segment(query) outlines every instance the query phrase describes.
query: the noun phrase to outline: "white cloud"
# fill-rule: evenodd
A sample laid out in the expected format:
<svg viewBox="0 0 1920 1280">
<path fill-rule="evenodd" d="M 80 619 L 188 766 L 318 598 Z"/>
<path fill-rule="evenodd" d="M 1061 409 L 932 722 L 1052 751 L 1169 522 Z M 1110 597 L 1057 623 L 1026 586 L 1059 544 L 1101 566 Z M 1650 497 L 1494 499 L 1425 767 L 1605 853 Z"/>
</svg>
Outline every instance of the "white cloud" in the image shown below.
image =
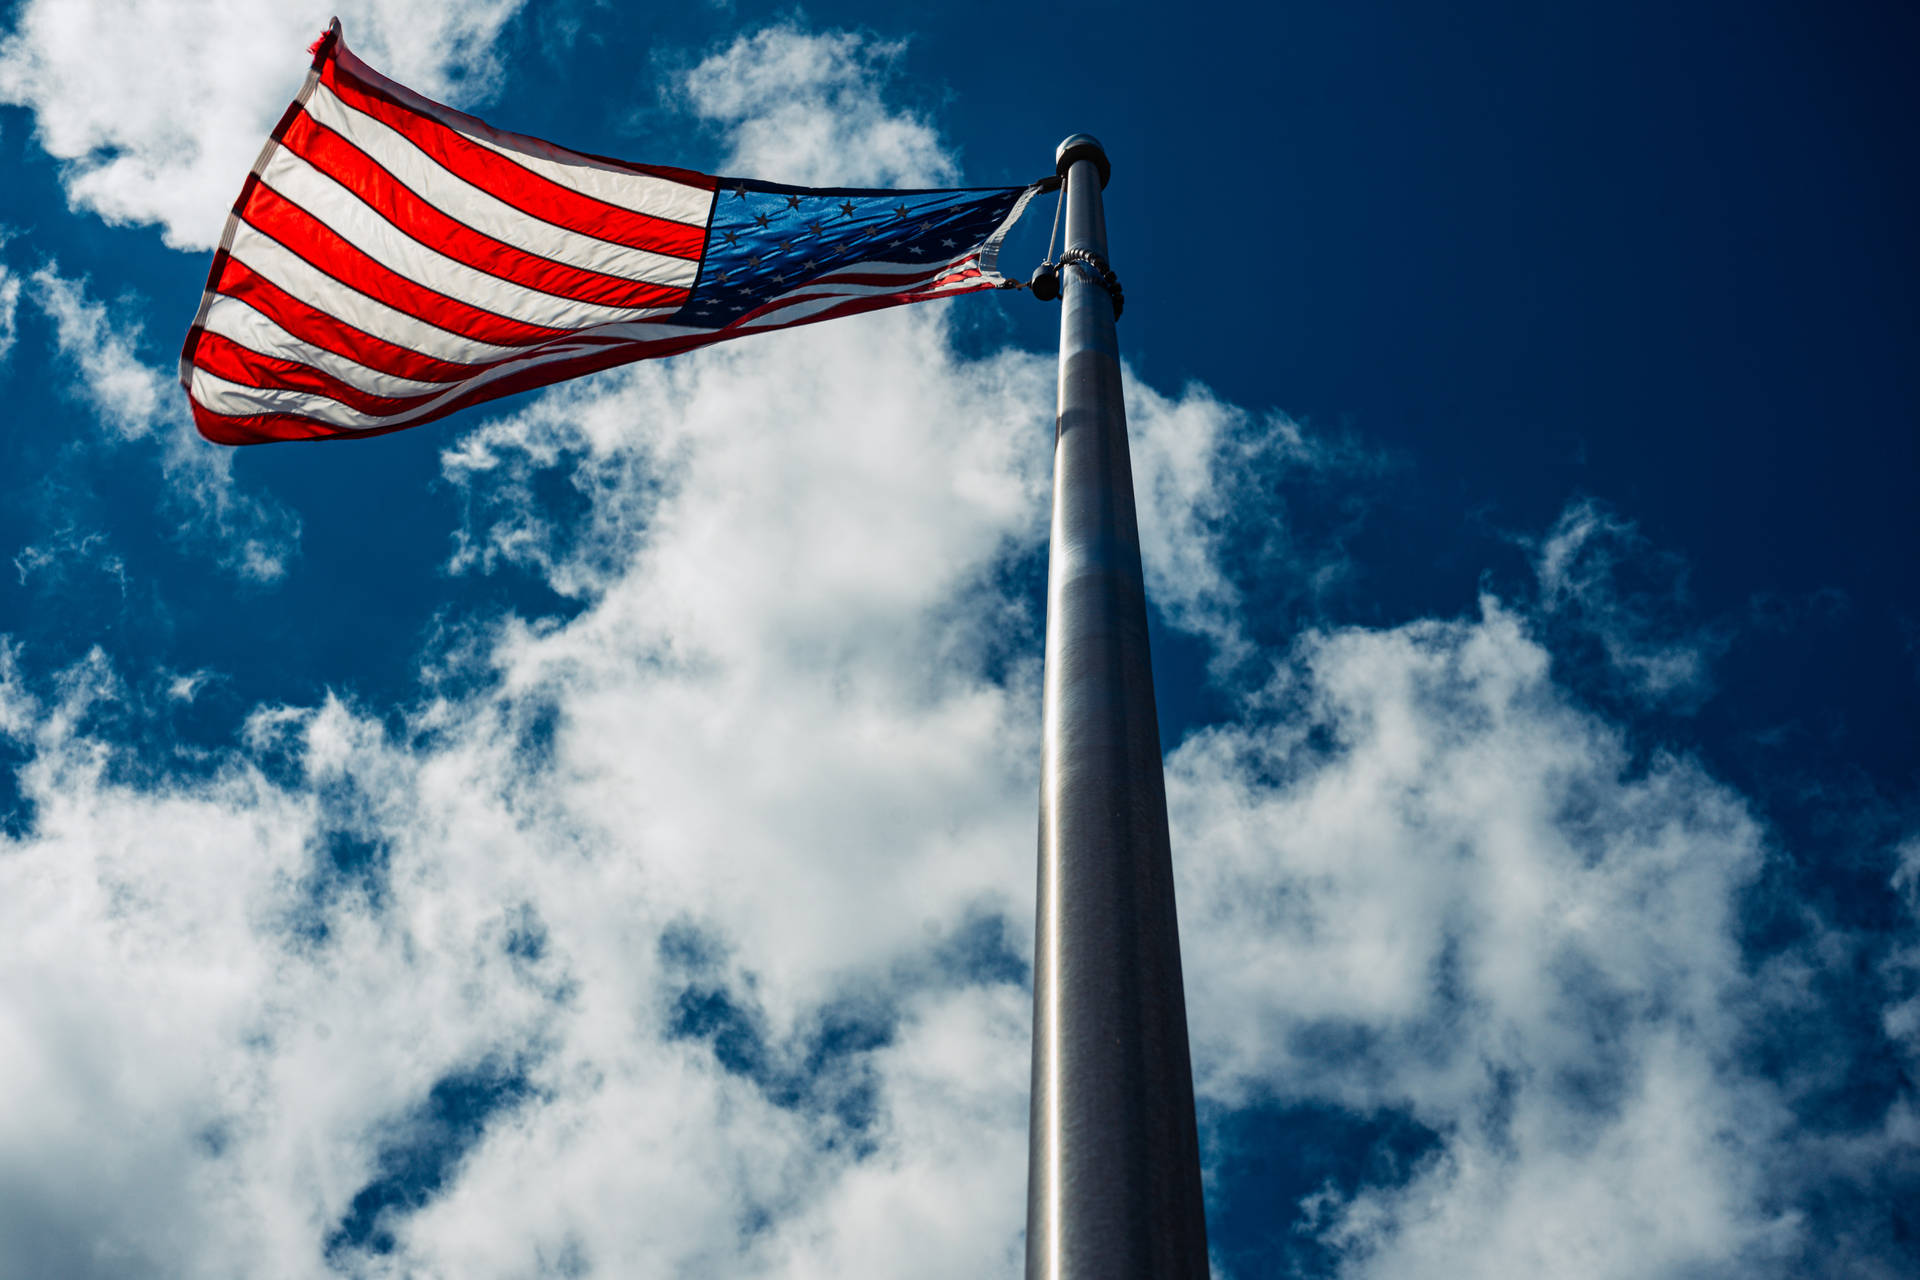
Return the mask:
<svg viewBox="0 0 1920 1280">
<path fill-rule="evenodd" d="M 725 129 L 732 142 L 727 171 L 771 180 L 823 186 L 926 186 L 950 183 L 959 175 L 956 159 L 926 120 L 887 104 L 882 92 L 906 46 L 902 42 L 878 42 L 847 32 L 819 33 L 780 25 L 741 38 L 700 62 L 681 81 L 694 114 Z"/>
<path fill-rule="evenodd" d="M 1001 555 L 1039 538 L 1046 389 L 1044 365 L 1017 353 L 965 367 L 950 354 L 940 319 L 923 313 L 798 333 L 566 388 L 520 416 L 484 429 L 448 457 L 452 473 L 470 485 L 538 457 L 557 460 L 591 501 L 580 541 L 565 550 L 524 529 L 519 485 L 505 487 L 504 524 L 487 532 L 489 544 L 543 557 L 558 584 L 593 595 L 593 607 L 564 629 L 508 633 L 494 655 L 511 687 L 552 690 L 582 714 L 579 767 L 596 779 L 645 773 L 655 790 L 708 797 L 696 824 L 674 806 L 673 844 L 727 850 L 727 934 L 740 938 L 750 968 L 831 973 L 849 963 L 843 952 L 919 940 L 922 920 L 1008 881 L 999 873 L 1026 856 L 1018 835 L 1004 853 L 985 846 L 955 857 L 952 834 L 1016 796 L 1023 814 L 1033 748 L 1019 732 L 1030 669 L 1010 690 L 982 681 L 973 661 L 1011 606 L 984 580 Z M 819 910 L 797 918 L 789 905 L 821 872 L 792 853 L 796 841 L 856 864 Z M 654 821 L 635 798 L 608 822 L 642 839 Z M 704 868 L 674 867 L 675 880 L 704 881 Z M 1002 771 L 977 774 L 978 752 Z M 833 784 L 809 772 L 832 762 Z"/>
<path fill-rule="evenodd" d="M 1247 628 L 1249 605 L 1243 584 L 1255 584 L 1258 604 L 1271 609 L 1298 597 L 1317 600 L 1349 570 L 1342 540 L 1349 531 L 1331 520 L 1312 544 L 1299 539 L 1288 516 L 1288 494 L 1334 485 L 1349 489 L 1385 468 L 1386 457 L 1343 439 L 1313 436 L 1281 413 L 1260 416 L 1221 400 L 1203 385 L 1189 384 L 1174 398 L 1140 381 L 1128 369 L 1124 382 L 1147 595 L 1171 624 L 1211 641 L 1215 674 L 1225 678 L 1258 654 Z M 1246 513 L 1279 511 L 1281 519 L 1249 519 Z"/>
<path fill-rule="evenodd" d="M 33 300 L 54 324 L 58 350 L 72 362 L 78 375 L 73 386 L 86 399 L 101 422 L 121 438 L 131 440 L 148 436 L 164 416 L 169 380 L 160 371 L 144 364 L 134 352 L 140 336 L 139 325 L 117 327 L 109 320 L 107 306 L 89 298 L 84 281 L 61 276 L 56 265 L 48 265 L 33 273 Z"/>
<path fill-rule="evenodd" d="M 0 1152 L 65 1154 L 23 1204 L 45 1257 L 80 1237 L 114 1243 L 114 1274 L 206 1270 L 309 1276 L 438 1083 L 489 1063 L 513 1095 L 419 1213 L 388 1216 L 397 1251 L 365 1269 L 488 1276 L 576 1266 L 581 1274 L 977 1274 L 1016 1265 L 1023 1176 L 1026 998 L 1006 968 L 955 963 L 970 929 L 1003 957 L 1026 946 L 1035 722 L 1030 665 L 1005 685 L 985 677 L 983 612 L 1027 629 L 985 571 L 1033 549 L 1040 474 L 1025 434 L 1045 428 L 1044 361 L 958 365 L 936 320 L 918 316 L 785 337 L 574 386 L 448 451 L 486 543 L 488 500 L 553 465 L 587 494 L 586 538 L 551 530 L 497 544 L 584 598 L 570 623 L 503 626 L 399 734 L 346 703 L 258 711 L 244 753 L 191 773 L 133 757 L 103 727 L 138 697 L 97 658 L 35 695 L 11 674 L 3 721 L 30 746 L 31 830 L 7 846 L 1 1018 L 19 1044 L 68 1046 L 59 1062 L 15 1056 L 9 1096 L 32 1098 Z M 1169 764 L 1202 1096 L 1228 1107 L 1266 1098 L 1412 1116 L 1438 1138 L 1408 1184 L 1322 1198 L 1322 1226 L 1358 1275 L 1449 1274 L 1677 1274 L 1734 1258 L 1761 1275 L 1802 1241 L 1795 1216 L 1776 1207 L 1792 1148 L 1781 1095 L 1737 1066 L 1757 996 L 1734 941 L 1734 904 L 1765 854 L 1742 801 L 1683 759 L 1633 766 L 1616 730 L 1567 702 L 1523 620 L 1490 600 L 1479 619 L 1316 636 L 1248 720 L 1195 738 Z M 634 505 L 626 481 L 665 474 L 662 492 Z M 868 1036 L 828 1053 L 835 1016 Z"/>
<path fill-rule="evenodd" d="M 63 587 L 72 573 L 86 569 L 115 581 L 122 598 L 127 594 L 129 575 L 123 558 L 112 549 L 109 537 L 100 530 L 82 530 L 76 525 L 68 524 L 52 531 L 41 541 L 23 546 L 12 558 L 21 586 L 36 578 L 42 586 Z"/>
<path fill-rule="evenodd" d="M 232 453 L 201 440 L 191 423 L 183 396 L 169 375 L 141 360 L 138 351 L 142 335 L 139 323 L 115 319 L 106 304 L 91 298 L 85 280 L 63 276 L 54 263 L 33 272 L 29 298 L 53 324 L 56 350 L 74 367 L 73 393 L 88 405 L 115 443 L 149 442 L 157 447 L 167 503 L 185 514 L 184 527 L 195 537 L 211 543 L 218 560 L 243 578 L 267 583 L 281 578 L 298 545 L 299 519 L 271 498 L 242 491 L 232 474 Z M 23 552 L 37 564 L 63 543 L 58 540 Z M 138 309 L 129 303 L 120 309 L 131 314 Z"/>
<path fill-rule="evenodd" d="M 16 341 L 16 326 L 17 306 L 21 290 L 20 279 L 4 264 L 0 262 L 0 363 L 5 363 Z M 0 236 L 0 246 L 4 245 L 5 239 Z"/>
<path fill-rule="evenodd" d="M 1905 997 L 1890 1004 L 1883 1016 L 1888 1035 L 1899 1051 L 1910 1076 L 1920 1073 L 1920 942 L 1895 949 L 1886 963 L 1896 987 Z M 1896 866 L 1892 883 L 1913 921 L 1920 925 L 1920 834 L 1903 841 L 1894 852 Z"/>
<path fill-rule="evenodd" d="M 1689 608 L 1686 565 L 1676 557 L 1655 551 L 1636 527 L 1596 501 L 1586 500 L 1570 505 L 1536 547 L 1536 567 L 1544 610 L 1597 638 L 1617 682 L 1634 697 L 1683 709 L 1698 707 L 1712 692 L 1711 662 L 1726 648 L 1728 637 L 1716 628 L 1682 624 Z"/>
<path fill-rule="evenodd" d="M 15 9 L 13 29 L 0 39 L 0 102 L 30 109 L 39 146 L 64 165 L 62 179 L 72 208 L 93 212 L 113 224 L 156 224 L 171 247 L 198 250 L 212 247 L 258 149 L 306 74 L 304 50 L 338 12 L 354 51 L 425 94 L 465 104 L 486 96 L 495 72 L 491 47 L 520 0 L 462 0 L 458 4 L 347 0 L 317 6 L 258 0 L 148 0 L 138 4 L 103 0 L 28 0 Z"/>
<path fill-rule="evenodd" d="M 1270 696 L 1285 716 L 1207 731 L 1168 761 L 1202 1091 L 1225 1101 L 1267 1099 L 1409 1115 L 1437 1135 L 1437 1146 L 1405 1186 L 1361 1190 L 1329 1222 L 1356 1275 L 1666 1275 L 1742 1261 L 1752 1274 L 1799 1242 L 1794 1216 L 1778 1207 L 1772 1175 L 1788 1120 L 1784 1098 L 1738 1065 L 1757 1002 L 1737 941 L 1737 901 L 1765 860 L 1765 837 L 1741 798 L 1685 760 L 1661 756 L 1636 766 L 1617 730 L 1575 707 L 1551 680 L 1549 656 L 1510 609 L 1487 599 L 1477 620 L 1310 635 Z"/>
<path fill-rule="evenodd" d="M 9 871 L 40 886 L 0 909 L 39 971 L 9 974 L 0 991 L 76 990 L 74 1003 L 7 1009 L 25 1041 L 86 1044 L 52 1111 L 85 1118 L 0 1145 L 20 1153 L 62 1145 L 77 1186 L 115 1156 L 117 1129 L 155 1112 L 148 1167 L 167 1167 L 200 1209 L 170 1238 L 151 1224 L 179 1206 L 152 1197 L 71 1230 L 122 1240 L 153 1269 L 315 1275 L 330 1233 L 436 1080 L 487 1058 L 524 1065 L 528 1098 L 468 1154 L 431 1210 L 394 1224 L 400 1267 L 505 1276 L 573 1255 L 604 1274 L 823 1275 L 918 1262 L 917 1273 L 974 1276 L 1014 1258 L 1021 1224 L 1027 1006 L 1019 986 L 956 964 L 977 932 L 1002 956 L 1031 879 L 1032 670 L 1003 686 L 982 677 L 977 656 L 992 634 L 973 606 L 1006 609 L 984 571 L 1039 535 L 1047 368 L 1031 356 L 961 366 L 934 314 L 795 334 L 575 386 L 480 435 L 449 464 L 467 480 L 555 456 L 599 499 L 571 570 L 591 606 L 565 627 L 506 626 L 486 654 L 496 671 L 476 695 L 421 706 L 400 739 L 346 704 L 258 713 L 247 749 L 209 779 L 121 785 L 127 750 L 85 730 L 86 708 L 116 696 L 98 663 L 19 713 L 37 760 L 26 781 L 34 829 L 7 853 Z M 673 1027 L 692 990 L 723 992 L 767 1047 L 763 1077 L 721 1070 L 706 1037 Z M 852 1000 L 878 1039 L 820 1079 L 821 1020 Z M 622 511 L 621 484 L 674 455 L 678 474 L 639 522 Z M 132 1094 L 99 1087 L 98 1075 L 163 1046 L 172 1068 Z M 374 890 L 326 869 L 342 837 L 381 849 Z M 714 941 L 718 959 L 690 967 L 663 951 L 662 937 L 690 927 Z M 842 1101 L 872 1093 L 873 1124 L 849 1129 Z M 929 1235 L 950 1245 L 933 1267 L 914 1253 Z M 513 949 L 514 930 L 537 929 L 541 947 Z M 16 1084 L 38 1097 L 56 1088 L 38 1076 Z M 196 885 L 228 893 L 212 912 Z M 317 883 L 326 938 L 314 940 Z"/>
</svg>

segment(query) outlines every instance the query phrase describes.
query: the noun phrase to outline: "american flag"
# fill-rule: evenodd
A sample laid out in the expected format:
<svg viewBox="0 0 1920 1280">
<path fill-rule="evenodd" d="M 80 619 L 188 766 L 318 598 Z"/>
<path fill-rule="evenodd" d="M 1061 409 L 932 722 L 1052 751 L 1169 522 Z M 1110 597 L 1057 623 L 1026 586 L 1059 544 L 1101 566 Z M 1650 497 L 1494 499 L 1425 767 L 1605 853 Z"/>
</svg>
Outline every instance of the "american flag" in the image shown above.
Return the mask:
<svg viewBox="0 0 1920 1280">
<path fill-rule="evenodd" d="M 312 72 L 260 155 L 231 213 L 182 354 L 181 374 L 200 433 L 223 444 L 374 435 L 431 421 L 473 404 L 636 360 L 677 353 L 730 338 L 1008 284 L 995 268 L 1000 241 L 1039 186 L 945 190 L 810 189 L 607 159 L 497 129 L 418 95 L 374 71 L 345 48 L 337 21 L 315 46 Z"/>
</svg>

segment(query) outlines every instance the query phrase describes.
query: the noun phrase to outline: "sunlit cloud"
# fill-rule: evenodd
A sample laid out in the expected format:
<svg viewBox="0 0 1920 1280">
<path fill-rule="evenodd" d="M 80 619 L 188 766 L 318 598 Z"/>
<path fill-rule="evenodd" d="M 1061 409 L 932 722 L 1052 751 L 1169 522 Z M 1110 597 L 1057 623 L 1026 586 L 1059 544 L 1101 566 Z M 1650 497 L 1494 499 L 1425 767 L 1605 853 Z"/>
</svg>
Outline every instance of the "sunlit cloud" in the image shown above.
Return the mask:
<svg viewBox="0 0 1920 1280">
<path fill-rule="evenodd" d="M 269 0 L 156 0 L 131 4 L 89 0 L 28 0 L 14 9 L 11 30 L 0 38 L 0 102 L 32 111 L 36 142 L 63 165 L 62 180 L 70 205 L 116 224 L 155 224 L 172 248 L 212 249 L 243 178 L 288 100 L 288 57 L 318 36 L 338 13 L 360 52 L 413 88 L 463 106 L 488 97 L 499 73 L 492 50 L 502 28 L 520 7 L 519 0 L 462 0 L 456 4 L 339 0 L 323 5 L 273 3 Z"/>
<path fill-rule="evenodd" d="M 958 161 L 929 122 L 886 101 L 883 95 L 905 46 L 845 32 L 817 32 L 787 24 L 740 37 L 696 64 L 671 90 L 699 118 L 723 129 L 731 142 L 725 170 L 771 180 L 825 186 L 927 186 L 953 183 L 958 174 Z"/>
</svg>

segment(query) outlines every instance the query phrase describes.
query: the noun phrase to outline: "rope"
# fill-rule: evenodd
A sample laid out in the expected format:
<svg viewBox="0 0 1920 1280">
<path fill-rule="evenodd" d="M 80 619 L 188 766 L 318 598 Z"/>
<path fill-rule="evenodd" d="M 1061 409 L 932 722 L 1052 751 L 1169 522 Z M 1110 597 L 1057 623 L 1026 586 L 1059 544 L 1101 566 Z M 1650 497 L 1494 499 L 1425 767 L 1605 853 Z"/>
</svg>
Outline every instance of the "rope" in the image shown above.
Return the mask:
<svg viewBox="0 0 1920 1280">
<path fill-rule="evenodd" d="M 1051 265 L 1053 261 L 1053 245 L 1059 230 L 1062 202 L 1064 193 L 1064 183 L 1059 177 L 1051 175 L 1034 184 L 1042 190 L 1053 189 L 1056 193 L 1056 205 L 1052 230 L 1050 233 L 1046 256 L 1043 260 L 1042 266 Z M 1002 289 L 1026 289 L 1030 287 L 1028 282 L 1008 278 L 998 287 Z"/>
<path fill-rule="evenodd" d="M 1054 245 L 1059 230 L 1065 185 L 1063 181 L 1056 186 L 1056 205 L 1052 228 L 1043 265 L 1050 264 L 1054 261 L 1053 256 Z"/>
</svg>

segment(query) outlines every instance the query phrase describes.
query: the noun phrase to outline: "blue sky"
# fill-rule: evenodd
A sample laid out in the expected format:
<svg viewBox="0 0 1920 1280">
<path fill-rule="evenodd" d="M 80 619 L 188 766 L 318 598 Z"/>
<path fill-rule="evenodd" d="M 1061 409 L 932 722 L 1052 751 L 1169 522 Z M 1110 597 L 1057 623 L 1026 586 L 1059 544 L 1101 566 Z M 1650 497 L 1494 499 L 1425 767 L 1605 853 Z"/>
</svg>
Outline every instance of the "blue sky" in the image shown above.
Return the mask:
<svg viewBox="0 0 1920 1280">
<path fill-rule="evenodd" d="M 348 43 L 382 71 L 503 125 L 593 152 L 816 186 L 1019 183 L 1045 174 L 1065 133 L 1096 132 L 1115 162 L 1108 202 L 1155 636 L 1216 1276 L 1906 1276 L 1919 1264 L 1920 622 L 1912 63 L 1920 18 L 1890 3 L 1831 17 L 1791 6 L 1279 6 L 1202 12 L 983 5 L 672 6 L 399 0 L 341 8 Z M 610 373 L 372 442 L 223 451 L 192 436 L 172 367 L 226 209 L 332 10 L 225 0 L 24 0 L 0 16 L 0 634 L 0 1273 L 56 1275 L 1006 1275 L 1021 1256 L 1039 652 L 1055 311 L 1022 295 L 978 296 L 821 326 Z M 1050 208 L 1039 205 L 1007 247 L 1009 272 L 1038 261 Z"/>
</svg>

